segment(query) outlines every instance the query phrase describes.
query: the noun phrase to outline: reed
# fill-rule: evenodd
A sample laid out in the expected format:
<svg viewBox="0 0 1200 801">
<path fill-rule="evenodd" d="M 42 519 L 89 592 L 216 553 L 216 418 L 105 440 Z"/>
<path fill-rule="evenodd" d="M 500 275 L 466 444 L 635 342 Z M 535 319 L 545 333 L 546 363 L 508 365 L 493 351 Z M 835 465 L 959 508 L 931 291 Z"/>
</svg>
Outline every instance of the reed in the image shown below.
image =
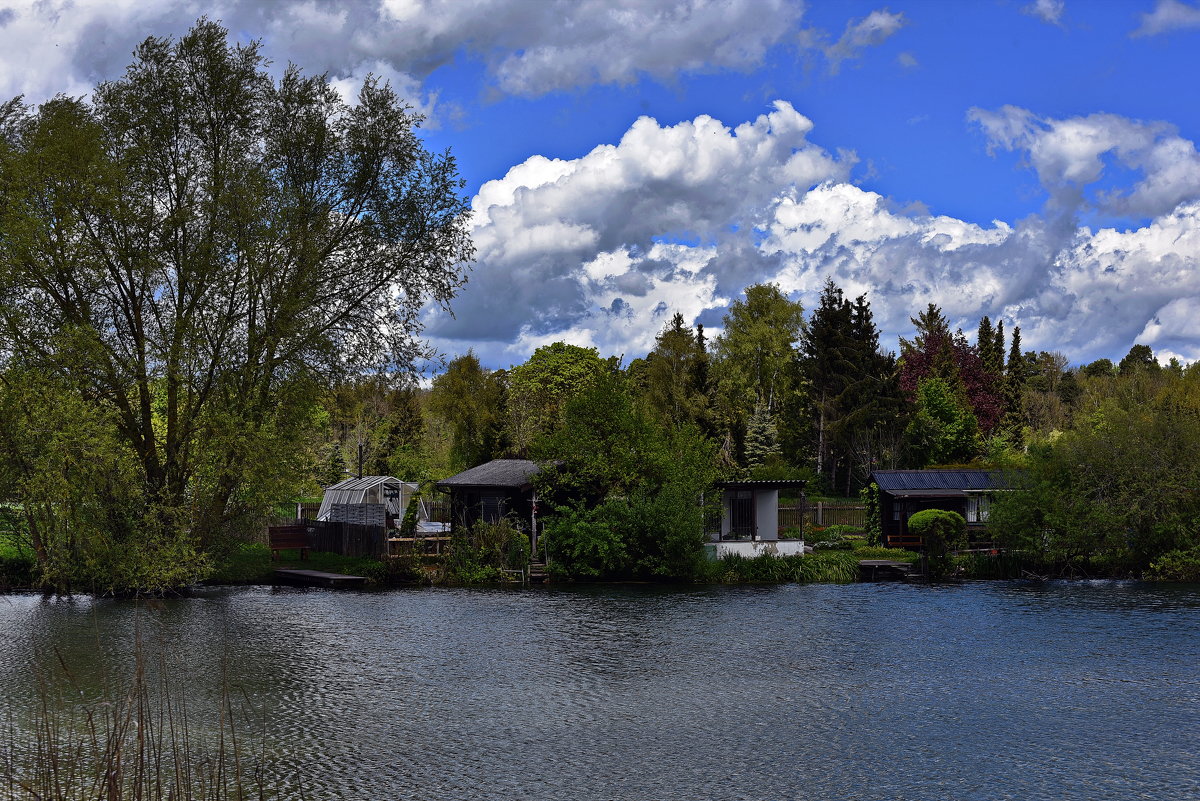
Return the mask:
<svg viewBox="0 0 1200 801">
<path fill-rule="evenodd" d="M 0 783 L 6 799 L 37 801 L 241 801 L 268 798 L 263 773 L 266 754 L 260 716 L 252 714 L 248 697 L 235 704 L 225 679 L 214 711 L 197 717 L 189 707 L 166 658 L 161 656 L 149 672 L 139 637 L 131 675 L 120 690 L 103 692 L 91 699 L 57 651 L 56 676 L 40 679 L 36 707 L 19 720 L 10 711 Z M 259 741 L 255 746 L 252 732 L 257 729 Z"/>
</svg>

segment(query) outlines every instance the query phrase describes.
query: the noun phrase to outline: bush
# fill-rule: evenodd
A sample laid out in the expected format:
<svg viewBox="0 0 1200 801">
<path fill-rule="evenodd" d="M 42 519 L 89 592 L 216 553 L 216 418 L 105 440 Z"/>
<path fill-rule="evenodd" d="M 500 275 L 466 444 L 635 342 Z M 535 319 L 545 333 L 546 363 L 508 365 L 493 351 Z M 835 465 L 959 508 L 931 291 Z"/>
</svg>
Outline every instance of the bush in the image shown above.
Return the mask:
<svg viewBox="0 0 1200 801">
<path fill-rule="evenodd" d="M 929 578 L 934 581 L 943 579 L 949 575 L 951 568 L 950 551 L 967 547 L 966 522 L 962 515 L 954 512 L 937 509 L 927 509 L 916 513 L 908 520 L 908 528 L 911 533 L 922 537 L 928 562 Z"/>
<path fill-rule="evenodd" d="M 1192 548 L 1169 551 L 1152 562 L 1145 576 L 1148 580 L 1162 581 L 1200 583 L 1200 545 Z"/>
<path fill-rule="evenodd" d="M 510 570 L 524 570 L 529 564 L 529 536 L 506 518 L 494 523 L 478 521 L 468 528 L 455 530 L 445 568 L 445 578 L 449 583 L 466 585 L 473 584 L 501 583 L 511 579 Z"/>
</svg>

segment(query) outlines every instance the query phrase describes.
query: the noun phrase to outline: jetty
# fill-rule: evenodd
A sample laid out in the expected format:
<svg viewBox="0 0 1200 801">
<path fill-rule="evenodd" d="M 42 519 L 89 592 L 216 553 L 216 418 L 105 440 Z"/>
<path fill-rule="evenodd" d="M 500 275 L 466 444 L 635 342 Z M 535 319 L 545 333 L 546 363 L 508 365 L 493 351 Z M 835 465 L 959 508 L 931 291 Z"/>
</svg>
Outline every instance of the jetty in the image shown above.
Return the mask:
<svg viewBox="0 0 1200 801">
<path fill-rule="evenodd" d="M 279 582 L 304 586 L 317 586 L 342 589 L 347 588 L 359 588 L 366 582 L 365 577 L 331 573 L 321 571 L 300 569 L 281 569 L 274 570 L 275 579 Z"/>
<path fill-rule="evenodd" d="M 865 581 L 907 581 L 920 576 L 920 569 L 918 565 L 908 562 L 892 560 L 859 560 L 858 565 L 860 580 Z"/>
</svg>

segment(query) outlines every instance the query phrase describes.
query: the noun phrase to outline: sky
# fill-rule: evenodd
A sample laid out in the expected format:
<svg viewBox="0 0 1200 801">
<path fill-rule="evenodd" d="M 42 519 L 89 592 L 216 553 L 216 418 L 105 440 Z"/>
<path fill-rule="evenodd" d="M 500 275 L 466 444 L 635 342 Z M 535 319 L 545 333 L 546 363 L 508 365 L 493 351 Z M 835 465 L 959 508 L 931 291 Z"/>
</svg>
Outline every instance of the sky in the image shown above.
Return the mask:
<svg viewBox="0 0 1200 801">
<path fill-rule="evenodd" d="M 290 63 L 329 75 L 349 98 L 369 73 L 383 77 L 425 115 L 426 145 L 454 153 L 471 199 L 477 258 L 450 311 L 427 309 L 426 336 L 449 358 L 472 350 L 492 369 L 520 363 L 537 347 L 559 340 L 597 348 L 602 356 L 642 357 L 675 311 L 715 336 L 730 305 L 749 285 L 771 281 L 811 311 L 826 279 L 871 301 L 885 350 L 912 331 L 911 317 L 933 302 L 971 338 L 983 314 L 1021 328 L 1024 348 L 1062 352 L 1075 364 L 1123 356 L 1134 343 L 1150 345 L 1160 359 L 1200 360 L 1200 4 L 1195 0 L 1039 0 L 791 2 L 787 0 L 312 0 L 249 2 L 176 0 L 0 0 L 0 100 L 21 94 L 34 104 L 59 93 L 85 96 L 97 82 L 121 75 L 137 42 L 148 36 L 181 36 L 201 14 L 224 23 L 237 41 L 259 40 L 277 72 Z"/>
</svg>

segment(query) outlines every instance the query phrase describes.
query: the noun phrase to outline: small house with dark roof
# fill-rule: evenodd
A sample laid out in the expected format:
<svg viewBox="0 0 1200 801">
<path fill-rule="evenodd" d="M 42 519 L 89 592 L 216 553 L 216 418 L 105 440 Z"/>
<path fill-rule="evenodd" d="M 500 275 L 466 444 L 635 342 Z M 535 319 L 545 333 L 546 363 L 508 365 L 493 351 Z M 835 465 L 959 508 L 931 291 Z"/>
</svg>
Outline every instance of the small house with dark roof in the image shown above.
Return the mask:
<svg viewBox="0 0 1200 801">
<path fill-rule="evenodd" d="M 804 552 L 803 539 L 780 539 L 779 512 L 779 491 L 786 489 L 799 491 L 802 495 L 806 482 L 802 480 L 748 480 L 720 482 L 716 485 L 722 494 L 722 510 L 720 528 L 709 535 L 708 549 L 711 555 L 718 558 L 734 554 L 751 557 L 769 553 L 778 556 L 800 554 Z"/>
<path fill-rule="evenodd" d="M 1010 486 L 1004 471 L 981 469 L 926 469 L 922 470 L 877 470 L 872 473 L 872 480 L 879 488 L 880 519 L 884 545 L 891 547 L 922 547 L 921 537 L 909 533 L 907 524 L 912 515 L 927 508 L 958 512 L 967 522 L 968 536 L 973 540 L 980 540 L 987 521 L 991 496 L 996 492 L 1008 490 Z"/>
<path fill-rule="evenodd" d="M 536 510 L 532 479 L 541 469 L 535 461 L 517 459 L 496 459 L 437 482 L 438 489 L 450 495 L 451 530 L 480 521 L 492 523 L 508 518 L 523 530 L 530 531 L 536 528 Z"/>
</svg>

